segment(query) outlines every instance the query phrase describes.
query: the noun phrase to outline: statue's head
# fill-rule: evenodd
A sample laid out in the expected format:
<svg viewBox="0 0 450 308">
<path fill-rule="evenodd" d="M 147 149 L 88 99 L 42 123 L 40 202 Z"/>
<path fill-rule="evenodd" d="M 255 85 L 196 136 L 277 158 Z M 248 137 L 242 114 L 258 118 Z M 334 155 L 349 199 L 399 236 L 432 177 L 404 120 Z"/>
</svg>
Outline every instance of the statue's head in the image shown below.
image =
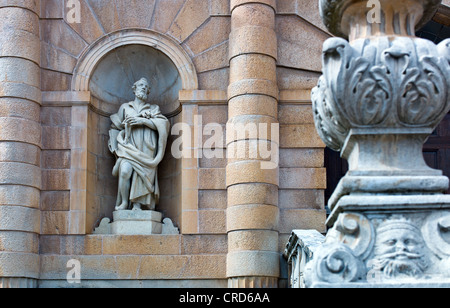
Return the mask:
<svg viewBox="0 0 450 308">
<path fill-rule="evenodd" d="M 147 79 L 146 78 L 142 78 L 134 84 L 132 88 L 134 93 L 136 96 L 138 98 L 145 101 L 150 93 L 150 85 Z"/>
</svg>

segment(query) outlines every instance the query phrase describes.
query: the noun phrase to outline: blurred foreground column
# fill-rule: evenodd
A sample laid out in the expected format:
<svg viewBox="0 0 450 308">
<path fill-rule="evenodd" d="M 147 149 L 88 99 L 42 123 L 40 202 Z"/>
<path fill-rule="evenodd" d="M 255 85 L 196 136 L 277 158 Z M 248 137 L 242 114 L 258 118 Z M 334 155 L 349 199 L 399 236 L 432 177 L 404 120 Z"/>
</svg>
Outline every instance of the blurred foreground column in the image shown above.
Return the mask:
<svg viewBox="0 0 450 308">
<path fill-rule="evenodd" d="M 33 0 L 2 0 L 0 4 L 0 27 L 1 31 L 0 44 L 0 288 L 19 287 L 36 287 L 39 276 L 39 263 L 38 246 L 40 227 L 40 214 L 39 209 L 41 178 L 40 162 L 41 146 L 40 106 L 41 99 L 40 82 L 40 76 L 39 1 Z"/>
<path fill-rule="evenodd" d="M 332 38 L 325 42 L 323 53 L 323 75 L 313 93 L 313 105 L 317 130 L 326 144 L 333 149 L 341 152 L 342 157 L 349 161 L 349 171 L 339 184 L 328 205 L 332 212 L 327 224 L 331 229 L 323 245 L 314 252 L 313 260 L 303 269 L 307 287 L 360 287 L 369 286 L 388 287 L 400 284 L 415 286 L 450 286 L 450 196 L 442 194 L 448 189 L 449 181 L 439 170 L 433 170 L 426 165 L 422 153 L 423 144 L 450 109 L 450 39 L 437 46 L 430 41 L 414 37 L 415 32 L 432 18 L 441 1 L 433 0 L 382 0 L 378 1 L 348 0 L 320 0 L 321 16 L 330 32 L 342 38 Z"/>
<path fill-rule="evenodd" d="M 227 174 L 228 199 L 227 222 L 229 249 L 227 260 L 227 273 L 230 287 L 277 287 L 279 274 L 278 231 L 279 210 L 278 205 L 278 141 L 279 137 L 277 103 L 278 93 L 276 73 L 277 41 L 275 31 L 275 0 L 231 0 L 232 28 L 230 39 L 230 83 L 228 91 L 229 107 L 229 120 L 227 126 L 227 153 L 228 157 Z"/>
</svg>

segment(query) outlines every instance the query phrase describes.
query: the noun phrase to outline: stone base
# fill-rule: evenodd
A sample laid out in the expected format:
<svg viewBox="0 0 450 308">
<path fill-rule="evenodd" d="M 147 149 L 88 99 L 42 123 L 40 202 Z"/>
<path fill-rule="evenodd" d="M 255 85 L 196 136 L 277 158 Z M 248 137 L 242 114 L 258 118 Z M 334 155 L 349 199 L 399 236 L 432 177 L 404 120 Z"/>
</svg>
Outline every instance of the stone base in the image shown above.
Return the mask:
<svg viewBox="0 0 450 308">
<path fill-rule="evenodd" d="M 115 235 L 149 235 L 162 234 L 162 230 L 163 226 L 162 221 L 162 213 L 154 211 L 117 211 L 113 213 L 113 222 L 111 225 L 111 233 Z"/>
<path fill-rule="evenodd" d="M 333 209 L 328 221 L 329 230 L 323 244 L 315 248 L 314 254 L 309 261 L 302 258 L 299 277 L 305 277 L 305 286 L 311 288 L 328 288 L 332 287 L 345 288 L 429 288 L 448 287 L 450 282 L 450 202 L 450 196 L 437 194 L 421 195 L 371 195 L 353 194 L 341 198 Z M 311 250 L 301 246 L 297 255 L 303 255 Z"/>
</svg>

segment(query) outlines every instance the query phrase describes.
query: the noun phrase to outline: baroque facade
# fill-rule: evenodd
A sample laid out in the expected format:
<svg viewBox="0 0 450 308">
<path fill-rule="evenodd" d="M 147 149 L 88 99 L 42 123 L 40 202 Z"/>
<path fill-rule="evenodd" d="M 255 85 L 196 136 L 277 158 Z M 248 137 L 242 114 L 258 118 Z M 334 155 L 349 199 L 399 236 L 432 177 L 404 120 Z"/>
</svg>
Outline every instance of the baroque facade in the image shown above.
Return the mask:
<svg viewBox="0 0 450 308">
<path fill-rule="evenodd" d="M 315 128 L 311 90 L 317 85 L 322 72 L 322 46 L 332 35 L 320 19 L 318 1 L 298 0 L 5 0 L 0 2 L 0 287 L 286 287 L 288 283 L 287 266 L 282 254 L 293 230 L 311 230 L 326 233 L 326 201 L 327 171 L 325 167 L 325 145 Z M 158 107 L 171 126 L 164 157 L 158 167 L 159 203 L 155 208 L 174 223 L 169 235 L 109 234 L 101 228 L 113 220 L 119 182 L 112 174 L 116 159 L 110 150 L 111 116 L 117 113 L 121 105 L 134 100 L 132 85 L 144 76 L 149 82 L 149 101 Z M 439 24 L 448 24 L 450 2 L 445 0 L 434 19 Z M 79 264 L 80 281 L 69 280 Z"/>
</svg>

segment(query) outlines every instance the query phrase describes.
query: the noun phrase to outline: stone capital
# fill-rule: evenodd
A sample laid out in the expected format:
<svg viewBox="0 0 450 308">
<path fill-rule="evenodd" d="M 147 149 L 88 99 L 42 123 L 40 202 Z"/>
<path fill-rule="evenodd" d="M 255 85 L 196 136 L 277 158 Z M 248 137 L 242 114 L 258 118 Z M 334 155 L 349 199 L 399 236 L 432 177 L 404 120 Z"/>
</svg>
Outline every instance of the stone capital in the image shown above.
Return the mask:
<svg viewBox="0 0 450 308">
<path fill-rule="evenodd" d="M 375 35 L 395 35 L 414 36 L 415 30 L 424 26 L 433 16 L 436 12 L 442 0 L 407 0 L 403 1 L 381 0 L 372 1 L 362 0 L 320 0 L 320 12 L 324 23 L 331 33 L 340 37 L 354 39 L 354 38 Z M 379 14 L 378 18 L 372 19 L 372 14 Z"/>
</svg>

